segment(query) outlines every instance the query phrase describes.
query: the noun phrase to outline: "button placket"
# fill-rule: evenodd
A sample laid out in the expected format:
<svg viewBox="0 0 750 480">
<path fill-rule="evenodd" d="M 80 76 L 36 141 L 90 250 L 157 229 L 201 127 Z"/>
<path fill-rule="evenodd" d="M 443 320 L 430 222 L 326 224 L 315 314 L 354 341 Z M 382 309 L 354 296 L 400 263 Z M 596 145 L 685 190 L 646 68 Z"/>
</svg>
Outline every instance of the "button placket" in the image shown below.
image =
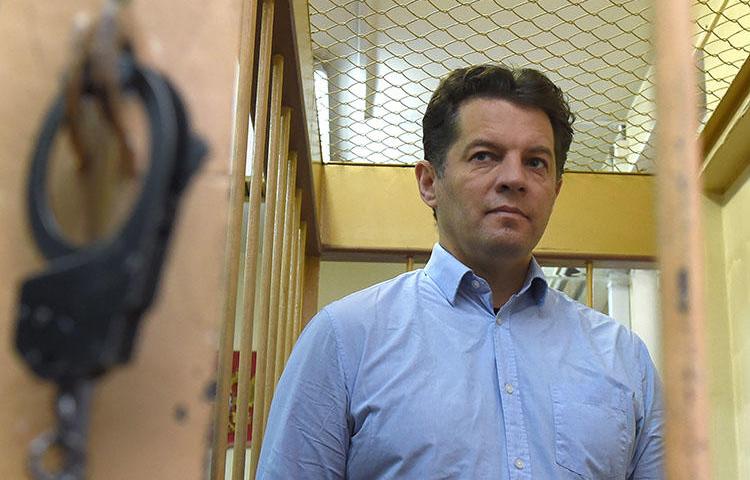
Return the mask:
<svg viewBox="0 0 750 480">
<path fill-rule="evenodd" d="M 501 403 L 505 427 L 508 463 L 512 466 L 511 471 L 511 478 L 518 479 L 531 479 L 533 474 L 529 459 L 528 433 L 525 427 L 524 413 L 520 395 L 517 388 L 519 380 L 513 338 L 511 332 L 509 305 L 507 303 L 496 316 L 498 326 L 495 327 L 495 332 L 497 373 L 502 397 Z"/>
</svg>

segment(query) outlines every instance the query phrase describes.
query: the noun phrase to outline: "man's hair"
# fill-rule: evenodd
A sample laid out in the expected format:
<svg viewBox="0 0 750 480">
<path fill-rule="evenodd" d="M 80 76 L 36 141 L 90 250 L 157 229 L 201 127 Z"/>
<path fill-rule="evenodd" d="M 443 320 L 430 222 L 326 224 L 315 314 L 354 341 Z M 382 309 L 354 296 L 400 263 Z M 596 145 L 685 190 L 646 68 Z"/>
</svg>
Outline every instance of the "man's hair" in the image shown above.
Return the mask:
<svg viewBox="0 0 750 480">
<path fill-rule="evenodd" d="M 483 64 L 455 70 L 441 80 L 428 105 L 423 120 L 423 143 L 425 159 L 433 165 L 439 177 L 443 174 L 447 152 L 455 140 L 458 133 L 458 112 L 461 105 L 468 100 L 475 98 L 493 98 L 502 99 L 521 106 L 537 108 L 545 112 L 549 118 L 554 135 L 554 144 L 557 178 L 561 177 L 573 134 L 572 125 L 574 118 L 561 90 L 542 73 L 536 70 L 527 68 L 516 70 L 512 70 L 499 65 Z"/>
</svg>

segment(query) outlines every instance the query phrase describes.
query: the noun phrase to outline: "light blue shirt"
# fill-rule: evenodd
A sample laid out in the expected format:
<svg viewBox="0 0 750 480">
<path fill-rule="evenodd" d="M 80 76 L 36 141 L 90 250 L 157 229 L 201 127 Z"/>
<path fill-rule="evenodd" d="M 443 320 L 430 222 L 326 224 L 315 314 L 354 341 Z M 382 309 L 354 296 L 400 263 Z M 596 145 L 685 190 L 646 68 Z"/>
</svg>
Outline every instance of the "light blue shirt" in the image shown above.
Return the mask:
<svg viewBox="0 0 750 480">
<path fill-rule="evenodd" d="M 426 267 L 355 293 L 324 308 L 308 325 L 297 343 L 275 393 L 261 453 L 257 479 L 543 479 L 661 479 L 663 410 L 659 379 L 644 343 L 624 326 L 549 287 L 538 264 L 533 260 L 523 287 L 495 315 L 489 285 L 437 244 Z"/>
</svg>

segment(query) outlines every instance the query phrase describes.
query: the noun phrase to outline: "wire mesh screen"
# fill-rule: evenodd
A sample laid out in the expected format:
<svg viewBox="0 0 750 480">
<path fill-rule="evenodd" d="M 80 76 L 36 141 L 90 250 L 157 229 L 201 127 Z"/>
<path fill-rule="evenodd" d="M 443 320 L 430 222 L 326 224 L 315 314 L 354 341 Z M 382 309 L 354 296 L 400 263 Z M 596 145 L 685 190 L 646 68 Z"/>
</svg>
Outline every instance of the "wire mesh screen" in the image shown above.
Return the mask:
<svg viewBox="0 0 750 480">
<path fill-rule="evenodd" d="M 316 102 L 327 118 L 321 126 L 324 162 L 340 163 L 412 164 L 422 158 L 421 120 L 428 101 L 440 78 L 455 68 L 480 63 L 499 63 L 513 67 L 532 67 L 544 71 L 565 92 L 577 119 L 566 171 L 652 172 L 653 168 L 654 94 L 651 43 L 651 0 L 353 0 L 349 1 L 309 0 L 311 33 L 316 64 Z M 746 0 L 699 0 L 695 2 L 696 34 L 696 71 L 701 89 L 701 122 L 706 122 L 750 52 L 750 3 Z"/>
</svg>

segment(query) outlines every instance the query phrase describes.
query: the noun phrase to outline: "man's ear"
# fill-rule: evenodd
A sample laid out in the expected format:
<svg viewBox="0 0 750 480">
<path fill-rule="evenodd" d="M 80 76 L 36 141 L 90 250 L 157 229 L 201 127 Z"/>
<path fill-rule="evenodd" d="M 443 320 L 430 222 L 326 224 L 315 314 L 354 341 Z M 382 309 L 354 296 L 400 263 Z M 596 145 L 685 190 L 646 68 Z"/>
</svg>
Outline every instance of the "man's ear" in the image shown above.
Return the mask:
<svg viewBox="0 0 750 480">
<path fill-rule="evenodd" d="M 421 160 L 415 164 L 415 174 L 422 201 L 434 210 L 437 206 L 437 201 L 435 192 L 436 172 L 432 164 L 425 160 Z"/>
</svg>

